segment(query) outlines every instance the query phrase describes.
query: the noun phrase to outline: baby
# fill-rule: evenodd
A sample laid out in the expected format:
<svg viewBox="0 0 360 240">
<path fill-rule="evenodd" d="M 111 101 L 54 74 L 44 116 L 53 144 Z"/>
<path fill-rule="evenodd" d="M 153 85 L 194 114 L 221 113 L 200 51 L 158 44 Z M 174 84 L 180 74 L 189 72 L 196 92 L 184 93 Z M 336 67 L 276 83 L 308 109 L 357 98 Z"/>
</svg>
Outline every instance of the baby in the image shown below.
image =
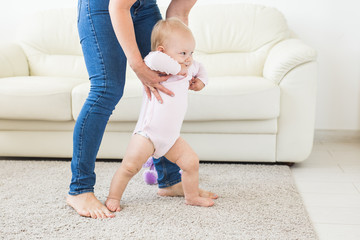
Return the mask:
<svg viewBox="0 0 360 240">
<path fill-rule="evenodd" d="M 151 38 L 152 46 L 152 51 L 144 60 L 148 67 L 157 71 L 172 75 L 167 81 L 160 83 L 176 94 L 173 98 L 160 92 L 163 102 L 162 104 L 157 101 L 153 94 L 150 101 L 144 91 L 143 101 L 140 115 L 135 129 L 120 167 L 115 174 L 112 180 L 108 197 L 105 203 L 108 209 L 112 211 L 120 211 L 120 200 L 130 179 L 139 171 L 150 156 L 157 158 L 164 156 L 172 162 L 177 164 L 182 170 L 182 182 L 185 199 L 186 204 L 207 207 L 214 205 L 214 201 L 212 199 L 200 196 L 199 189 L 199 160 L 196 154 L 183 138 L 180 137 L 180 132 L 187 108 L 188 89 L 197 90 L 201 90 L 207 83 L 207 75 L 202 65 L 192 59 L 192 55 L 195 47 L 195 40 L 189 28 L 179 20 L 175 18 L 159 21 L 154 27 Z"/>
</svg>

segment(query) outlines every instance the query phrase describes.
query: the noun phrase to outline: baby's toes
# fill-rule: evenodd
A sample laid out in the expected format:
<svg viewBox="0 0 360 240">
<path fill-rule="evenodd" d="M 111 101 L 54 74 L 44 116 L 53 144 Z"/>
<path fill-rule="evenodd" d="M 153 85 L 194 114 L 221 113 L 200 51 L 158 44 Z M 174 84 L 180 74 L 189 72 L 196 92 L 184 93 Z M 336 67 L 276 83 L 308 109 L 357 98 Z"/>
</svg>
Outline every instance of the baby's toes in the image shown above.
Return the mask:
<svg viewBox="0 0 360 240">
<path fill-rule="evenodd" d="M 113 212 L 119 212 L 121 210 L 120 205 L 120 201 L 118 200 L 112 199 L 108 199 L 107 201 L 106 199 L 105 205 L 107 208 L 109 210 Z"/>
<path fill-rule="evenodd" d="M 218 197 L 218 195 L 209 191 L 207 191 L 200 189 L 200 190 L 199 192 L 201 197 L 209 198 L 213 199 L 217 199 Z"/>
<path fill-rule="evenodd" d="M 212 199 L 204 197 L 196 197 L 198 198 L 189 199 L 185 199 L 186 204 L 196 206 L 206 207 L 210 207 L 214 205 L 215 203 Z"/>
</svg>

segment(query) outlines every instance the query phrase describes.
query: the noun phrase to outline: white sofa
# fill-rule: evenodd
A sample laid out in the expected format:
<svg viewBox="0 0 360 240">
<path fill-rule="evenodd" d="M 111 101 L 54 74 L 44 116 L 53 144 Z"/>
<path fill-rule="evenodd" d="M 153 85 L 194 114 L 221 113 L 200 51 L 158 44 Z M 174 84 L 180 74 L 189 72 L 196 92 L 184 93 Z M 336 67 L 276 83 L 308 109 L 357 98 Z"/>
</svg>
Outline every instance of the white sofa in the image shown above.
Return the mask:
<svg viewBox="0 0 360 240">
<path fill-rule="evenodd" d="M 191 13 L 189 21 L 197 42 L 195 58 L 204 64 L 209 74 L 210 80 L 209 84 L 203 91 L 190 93 L 188 111 L 182 130 L 182 135 L 191 145 L 198 154 L 201 160 L 221 161 L 268 162 L 297 162 L 305 160 L 311 152 L 313 142 L 317 73 L 316 52 L 300 40 L 293 37 L 282 14 L 274 8 L 248 4 L 196 5 Z M 77 32 L 75 9 L 59 9 L 42 12 L 24 20 L 16 41 L 11 44 L 2 44 L 0 48 L 0 156 L 21 157 L 42 157 L 69 158 L 72 154 L 72 133 L 75 120 L 89 91 L 89 84 Z M 142 86 L 129 67 L 124 95 L 113 114 L 107 127 L 99 153 L 97 158 L 122 158 L 139 113 L 142 95 Z"/>
</svg>

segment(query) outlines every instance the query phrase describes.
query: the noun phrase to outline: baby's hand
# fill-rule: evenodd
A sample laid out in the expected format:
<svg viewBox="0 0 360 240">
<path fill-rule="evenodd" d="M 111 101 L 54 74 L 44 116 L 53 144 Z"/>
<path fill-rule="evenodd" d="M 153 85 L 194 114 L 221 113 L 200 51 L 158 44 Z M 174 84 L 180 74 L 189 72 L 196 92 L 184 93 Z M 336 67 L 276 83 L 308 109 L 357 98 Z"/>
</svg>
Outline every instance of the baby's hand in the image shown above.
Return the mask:
<svg viewBox="0 0 360 240">
<path fill-rule="evenodd" d="M 176 75 L 180 75 L 186 77 L 188 72 L 188 67 L 185 63 L 181 63 L 183 64 L 179 64 L 181 65 L 181 69 L 179 73 Z"/>
<path fill-rule="evenodd" d="M 194 91 L 198 91 L 202 90 L 205 86 L 205 85 L 199 78 L 193 77 L 191 81 L 190 82 L 189 89 Z"/>
</svg>

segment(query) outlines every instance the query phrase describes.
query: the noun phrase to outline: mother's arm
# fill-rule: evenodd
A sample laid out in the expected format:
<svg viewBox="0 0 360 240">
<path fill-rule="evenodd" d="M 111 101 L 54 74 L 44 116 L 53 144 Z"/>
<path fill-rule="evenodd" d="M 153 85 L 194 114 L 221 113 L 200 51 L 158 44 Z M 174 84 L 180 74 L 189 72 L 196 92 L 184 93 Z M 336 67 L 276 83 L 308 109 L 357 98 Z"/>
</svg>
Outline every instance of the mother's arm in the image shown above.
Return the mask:
<svg viewBox="0 0 360 240">
<path fill-rule="evenodd" d="M 163 102 L 157 90 L 161 91 L 169 95 L 173 95 L 174 94 L 159 83 L 166 80 L 170 77 L 168 76 L 160 76 L 156 72 L 149 69 L 145 64 L 142 58 L 138 47 L 136 41 L 134 27 L 131 15 L 130 10 L 132 6 L 136 0 L 110 0 L 109 7 L 109 12 L 112 24 L 117 38 L 126 56 L 130 66 L 134 71 L 143 84 L 146 92 L 149 98 L 151 98 L 150 88 L 153 93 L 159 102 Z"/>
<path fill-rule="evenodd" d="M 197 0 L 172 0 L 166 12 L 166 18 L 175 17 L 179 18 L 182 21 L 187 25 L 188 25 L 188 16 L 191 9 L 193 7 Z"/>
</svg>

